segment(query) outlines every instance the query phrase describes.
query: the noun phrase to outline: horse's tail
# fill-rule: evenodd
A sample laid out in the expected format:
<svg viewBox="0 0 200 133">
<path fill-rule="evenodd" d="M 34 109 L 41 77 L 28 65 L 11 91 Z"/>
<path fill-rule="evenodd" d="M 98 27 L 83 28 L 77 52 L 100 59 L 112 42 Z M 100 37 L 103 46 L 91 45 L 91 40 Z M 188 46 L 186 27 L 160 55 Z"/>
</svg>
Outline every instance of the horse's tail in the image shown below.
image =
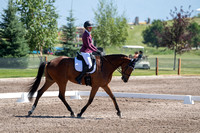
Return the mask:
<svg viewBox="0 0 200 133">
<path fill-rule="evenodd" d="M 39 85 L 44 72 L 46 63 L 45 62 L 41 63 L 41 65 L 39 67 L 37 75 L 34 82 L 32 83 L 29 89 L 29 93 L 28 94 L 29 100 L 32 100 L 34 93 L 36 92 Z"/>
</svg>

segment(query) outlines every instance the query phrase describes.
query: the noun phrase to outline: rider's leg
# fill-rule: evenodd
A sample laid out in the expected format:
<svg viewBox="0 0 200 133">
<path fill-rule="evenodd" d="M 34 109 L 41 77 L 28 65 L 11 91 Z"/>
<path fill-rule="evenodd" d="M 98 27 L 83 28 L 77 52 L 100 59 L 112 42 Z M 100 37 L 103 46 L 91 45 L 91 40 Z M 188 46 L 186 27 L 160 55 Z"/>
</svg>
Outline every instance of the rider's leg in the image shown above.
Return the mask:
<svg viewBox="0 0 200 133">
<path fill-rule="evenodd" d="M 88 65 L 84 65 L 83 68 L 83 70 L 77 78 L 76 76 L 76 82 L 77 80 L 78 84 L 81 84 L 82 77 L 85 75 L 88 70 Z"/>
<path fill-rule="evenodd" d="M 92 62 L 91 61 L 90 54 L 89 53 L 85 53 L 81 52 L 81 54 L 83 57 L 85 61 L 85 63 L 86 65 L 83 64 L 83 69 L 81 73 L 76 79 L 76 80 L 80 85 L 81 83 L 82 77 L 83 77 L 88 70 L 88 69 L 92 67 Z"/>
<path fill-rule="evenodd" d="M 92 67 L 92 61 L 89 53 L 87 53 L 81 52 L 81 54 L 84 59 L 86 64 L 88 65 L 89 69 Z"/>
</svg>

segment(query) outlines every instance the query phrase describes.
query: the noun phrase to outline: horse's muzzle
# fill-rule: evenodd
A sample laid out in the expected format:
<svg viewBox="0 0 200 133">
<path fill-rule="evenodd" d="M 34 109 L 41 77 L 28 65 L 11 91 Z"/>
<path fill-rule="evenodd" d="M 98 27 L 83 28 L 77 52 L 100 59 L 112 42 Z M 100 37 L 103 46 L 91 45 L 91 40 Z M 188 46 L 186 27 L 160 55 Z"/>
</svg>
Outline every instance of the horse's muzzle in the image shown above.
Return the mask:
<svg viewBox="0 0 200 133">
<path fill-rule="evenodd" d="M 121 78 L 125 83 L 128 82 L 128 79 L 124 76 L 121 77 Z"/>
</svg>

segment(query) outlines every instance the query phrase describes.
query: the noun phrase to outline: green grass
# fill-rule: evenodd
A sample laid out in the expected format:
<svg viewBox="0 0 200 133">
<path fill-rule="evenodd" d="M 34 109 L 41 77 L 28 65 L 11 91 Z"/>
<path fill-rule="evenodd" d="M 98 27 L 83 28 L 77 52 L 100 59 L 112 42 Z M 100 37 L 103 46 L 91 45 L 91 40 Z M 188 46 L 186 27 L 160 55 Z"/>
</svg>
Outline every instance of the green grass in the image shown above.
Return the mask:
<svg viewBox="0 0 200 133">
<path fill-rule="evenodd" d="M 38 69 L 0 69 L 0 78 L 10 78 L 25 77 L 36 77 Z"/>
<path fill-rule="evenodd" d="M 197 22 L 196 23 L 200 24 L 200 18 L 195 18 L 191 21 Z"/>
<path fill-rule="evenodd" d="M 130 27 L 128 30 L 129 37 L 128 35 L 127 40 L 127 44 L 125 45 L 139 45 L 143 46 L 146 45 L 142 43 L 143 41 L 142 33 L 146 28 L 148 25 L 136 25 L 138 26 L 130 26 Z M 132 27 L 134 28 L 132 30 L 131 27 Z"/>
</svg>

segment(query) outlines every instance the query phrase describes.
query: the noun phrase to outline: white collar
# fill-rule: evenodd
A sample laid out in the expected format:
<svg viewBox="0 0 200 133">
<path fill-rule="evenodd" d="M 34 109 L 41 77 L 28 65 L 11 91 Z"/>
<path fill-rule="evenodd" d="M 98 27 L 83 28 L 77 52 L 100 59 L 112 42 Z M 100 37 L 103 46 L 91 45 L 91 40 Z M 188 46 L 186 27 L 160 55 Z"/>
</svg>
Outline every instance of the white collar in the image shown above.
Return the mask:
<svg viewBox="0 0 200 133">
<path fill-rule="evenodd" d="M 85 30 L 90 36 L 91 32 L 89 32 L 89 31 L 85 29 Z"/>
</svg>

